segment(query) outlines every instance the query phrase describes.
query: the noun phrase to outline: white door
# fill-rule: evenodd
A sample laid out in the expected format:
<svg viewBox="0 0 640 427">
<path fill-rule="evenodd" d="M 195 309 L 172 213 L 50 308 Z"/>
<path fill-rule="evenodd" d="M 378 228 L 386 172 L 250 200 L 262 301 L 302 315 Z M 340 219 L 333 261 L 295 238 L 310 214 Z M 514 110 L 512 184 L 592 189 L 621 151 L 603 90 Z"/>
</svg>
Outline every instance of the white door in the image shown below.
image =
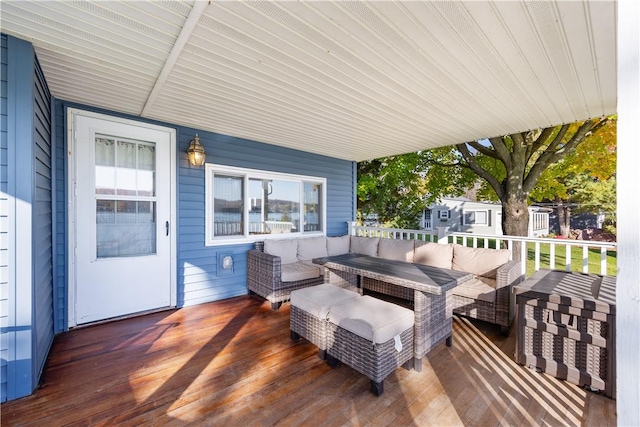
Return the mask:
<svg viewBox="0 0 640 427">
<path fill-rule="evenodd" d="M 174 130 L 77 111 L 72 113 L 73 147 L 71 154 L 74 216 L 72 220 L 75 255 L 73 260 L 75 285 L 71 297 L 74 307 L 69 323 L 78 325 L 172 305 L 173 282 L 172 277 L 172 192 L 172 154 L 175 143 Z"/>
</svg>

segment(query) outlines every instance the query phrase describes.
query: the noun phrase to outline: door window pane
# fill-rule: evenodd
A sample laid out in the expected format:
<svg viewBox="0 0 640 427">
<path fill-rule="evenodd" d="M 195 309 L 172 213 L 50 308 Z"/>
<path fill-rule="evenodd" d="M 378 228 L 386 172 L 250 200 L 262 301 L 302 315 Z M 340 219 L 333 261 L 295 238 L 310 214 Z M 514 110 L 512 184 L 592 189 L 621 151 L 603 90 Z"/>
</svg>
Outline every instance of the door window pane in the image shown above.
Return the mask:
<svg viewBox="0 0 640 427">
<path fill-rule="evenodd" d="M 243 216 L 244 208 L 243 177 L 219 175 L 215 175 L 213 179 L 213 217 L 213 236 L 226 236 L 243 235 Z"/>
<path fill-rule="evenodd" d="M 142 196 L 153 196 L 155 193 L 155 146 L 143 144 L 139 144 L 138 147 L 137 182 L 137 195 Z"/>
<path fill-rule="evenodd" d="M 97 207 L 96 205 L 97 216 L 96 220 L 97 224 L 115 224 L 115 200 L 97 200 Z"/>
<path fill-rule="evenodd" d="M 138 170 L 144 170 L 155 171 L 155 146 L 143 144 L 138 144 Z"/>
<path fill-rule="evenodd" d="M 149 171 L 137 170 L 137 195 L 147 197 L 153 197 L 155 193 L 155 172 Z"/>
<path fill-rule="evenodd" d="M 137 184 L 136 179 L 136 144 L 124 141 L 118 141 L 116 153 L 116 194 L 121 195 L 136 195 Z"/>
<path fill-rule="evenodd" d="M 304 231 L 322 231 L 322 184 L 305 182 L 304 185 Z"/>
<path fill-rule="evenodd" d="M 137 191 L 137 185 L 136 178 L 137 174 L 135 169 L 117 168 L 116 171 L 116 195 L 136 195 Z"/>
<path fill-rule="evenodd" d="M 112 139 L 96 137 L 95 142 L 95 176 L 96 194 L 115 194 L 115 141 Z"/>
<path fill-rule="evenodd" d="M 124 140 L 109 136 L 97 135 L 95 139 L 95 183 L 96 205 L 96 243 L 97 257 L 101 258 L 148 255 L 156 253 L 155 182 L 155 145 L 152 143 Z M 104 200 L 104 195 L 111 195 L 109 200 Z M 138 198 L 147 200 L 136 200 Z"/>
<path fill-rule="evenodd" d="M 117 165 L 119 168 L 123 168 L 136 169 L 136 144 L 131 142 L 123 141 L 118 141 L 117 147 L 116 160 Z"/>
<path fill-rule="evenodd" d="M 96 227 L 97 257 L 102 258 L 149 255 L 156 253 L 156 233 L 155 202 L 143 201 L 127 201 L 97 200 L 96 211 L 97 209 Z"/>
<path fill-rule="evenodd" d="M 124 141 L 102 136 L 97 136 L 95 142 L 95 172 L 96 194 L 102 194 L 153 197 L 155 193 L 155 145 L 151 143 Z"/>
<path fill-rule="evenodd" d="M 96 165 L 109 166 L 115 166 L 115 141 L 112 139 L 100 137 L 96 137 L 95 144 L 95 161 Z"/>
</svg>

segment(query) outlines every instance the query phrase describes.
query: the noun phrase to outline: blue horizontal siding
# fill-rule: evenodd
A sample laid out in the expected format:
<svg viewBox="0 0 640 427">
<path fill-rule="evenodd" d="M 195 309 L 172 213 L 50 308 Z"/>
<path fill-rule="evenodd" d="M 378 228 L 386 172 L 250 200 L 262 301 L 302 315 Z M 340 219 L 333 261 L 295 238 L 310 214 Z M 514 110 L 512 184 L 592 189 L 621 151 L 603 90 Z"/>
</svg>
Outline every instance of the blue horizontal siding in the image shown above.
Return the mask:
<svg viewBox="0 0 640 427">
<path fill-rule="evenodd" d="M 43 370 L 49 350 L 52 344 L 54 335 L 53 252 L 53 223 L 52 202 L 53 198 L 51 128 L 51 96 L 39 63 L 34 59 L 34 131 L 34 153 L 35 187 L 33 207 L 34 211 L 33 230 L 34 258 L 34 328 L 35 338 L 33 368 L 34 388 L 37 383 Z"/>
<path fill-rule="evenodd" d="M 353 221 L 355 212 L 355 168 L 353 162 L 328 157 L 195 129 L 140 118 L 56 99 L 54 108 L 55 122 L 55 191 L 57 223 L 55 229 L 57 242 L 56 273 L 56 288 L 58 297 L 55 301 L 57 324 L 66 324 L 67 262 L 66 231 L 67 181 L 66 158 L 67 136 L 65 109 L 71 107 L 172 127 L 177 130 L 177 211 L 178 215 L 177 234 L 177 306 L 193 305 L 246 294 L 246 255 L 252 244 L 244 244 L 209 247 L 205 245 L 205 167 L 190 167 L 186 153 L 189 144 L 197 132 L 206 150 L 208 162 L 222 165 L 327 178 L 327 235 L 347 234 L 347 221 Z M 232 253 L 234 260 L 234 275 L 218 276 L 218 253 Z"/>
<path fill-rule="evenodd" d="M 53 115 L 52 138 L 55 149 L 53 151 L 55 157 L 52 163 L 52 172 L 55 178 L 53 182 L 54 190 L 54 235 L 55 246 L 53 303 L 54 311 L 54 329 L 56 333 L 66 330 L 68 326 L 68 292 L 67 273 L 68 269 L 67 234 L 67 207 L 68 203 L 67 196 L 67 175 L 66 166 L 67 160 L 66 156 L 67 150 L 65 135 L 66 121 L 65 123 L 64 109 L 59 101 L 55 100 L 53 106 Z"/>
<path fill-rule="evenodd" d="M 31 44 L 2 34 L 2 82 L 1 159 L 0 163 L 3 197 L 0 204 L 3 208 L 1 221 L 0 274 L 0 322 L 2 329 L 0 340 L 0 353 L 2 355 L 0 401 L 22 397 L 31 393 L 38 384 L 54 335 L 53 316 L 53 257 L 53 189 L 51 133 L 51 95 Z"/>
<path fill-rule="evenodd" d="M 205 301 L 208 293 L 212 299 L 246 294 L 246 252 L 252 245 L 242 245 L 218 247 L 207 247 L 204 243 L 205 214 L 204 209 L 205 172 L 203 168 L 193 168 L 189 164 L 185 153 L 191 140 L 197 132 L 207 153 L 208 161 L 215 164 L 285 173 L 322 177 L 327 179 L 327 232 L 331 235 L 347 233 L 346 222 L 353 220 L 354 204 L 354 186 L 353 163 L 346 161 L 237 138 L 189 129 L 180 129 L 178 143 L 180 185 L 178 190 L 180 227 L 178 242 L 180 264 L 187 267 L 178 270 L 178 282 L 184 291 L 184 305 Z M 234 261 L 234 275 L 217 277 L 217 253 L 233 252 Z M 190 220 L 187 226 L 184 222 L 185 218 Z"/>
<path fill-rule="evenodd" d="M 7 197 L 8 185 L 8 164 L 7 109 L 8 105 L 7 94 L 7 65 L 8 61 L 7 42 L 7 36 L 0 34 L 0 100 L 1 104 L 0 115 L 0 204 L 3 208 L 0 212 L 0 248 L 0 371 L 0 402 L 7 401 L 7 381 L 8 373 L 7 369 L 9 332 L 8 334 L 9 321 L 8 317 L 9 305 L 8 297 L 9 293 L 9 267 L 7 263 L 9 250 L 8 227 L 8 201 Z"/>
</svg>

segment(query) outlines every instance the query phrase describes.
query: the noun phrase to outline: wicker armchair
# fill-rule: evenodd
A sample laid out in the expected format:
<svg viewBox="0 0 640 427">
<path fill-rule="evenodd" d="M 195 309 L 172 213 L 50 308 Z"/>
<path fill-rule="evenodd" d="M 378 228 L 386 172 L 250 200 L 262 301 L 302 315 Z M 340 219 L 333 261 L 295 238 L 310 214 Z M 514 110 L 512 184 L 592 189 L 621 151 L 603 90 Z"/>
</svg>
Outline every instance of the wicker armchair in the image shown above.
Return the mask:
<svg viewBox="0 0 640 427">
<path fill-rule="evenodd" d="M 282 282 L 282 267 L 280 257 L 264 253 L 264 242 L 255 242 L 255 249 L 248 251 L 247 258 L 247 285 L 249 293 L 256 294 L 268 300 L 271 304 L 272 310 L 277 310 L 283 302 L 289 301 L 291 291 L 315 285 L 322 284 L 324 280 L 322 276 L 317 278 L 288 282 Z"/>
<path fill-rule="evenodd" d="M 508 335 L 510 326 L 515 316 L 515 299 L 512 295 L 513 286 L 519 284 L 524 278 L 521 271 L 521 265 L 520 261 L 514 260 L 507 263 L 497 269 L 495 297 L 494 302 L 487 302 L 477 299 L 472 299 L 464 296 L 456 295 L 455 289 L 453 293 L 453 313 L 485 321 L 499 325 L 503 335 Z"/>
</svg>

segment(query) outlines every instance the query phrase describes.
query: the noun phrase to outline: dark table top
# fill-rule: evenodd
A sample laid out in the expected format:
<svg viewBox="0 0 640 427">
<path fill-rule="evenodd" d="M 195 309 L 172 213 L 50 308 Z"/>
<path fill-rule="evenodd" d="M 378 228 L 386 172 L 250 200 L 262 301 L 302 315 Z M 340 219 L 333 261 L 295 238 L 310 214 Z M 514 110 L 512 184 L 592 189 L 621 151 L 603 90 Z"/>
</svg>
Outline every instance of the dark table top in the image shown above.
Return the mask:
<svg viewBox="0 0 640 427">
<path fill-rule="evenodd" d="M 515 295 L 523 294 L 527 297 L 542 299 L 547 301 L 605 313 L 615 314 L 615 293 L 616 281 L 615 277 L 575 272 L 570 272 L 557 270 L 541 269 L 520 284 L 514 287 Z"/>
<path fill-rule="evenodd" d="M 375 257 L 353 253 L 315 259 L 312 261 L 327 267 L 355 273 L 359 275 L 435 294 L 440 294 L 473 277 L 470 273 L 406 262 Z"/>
</svg>

